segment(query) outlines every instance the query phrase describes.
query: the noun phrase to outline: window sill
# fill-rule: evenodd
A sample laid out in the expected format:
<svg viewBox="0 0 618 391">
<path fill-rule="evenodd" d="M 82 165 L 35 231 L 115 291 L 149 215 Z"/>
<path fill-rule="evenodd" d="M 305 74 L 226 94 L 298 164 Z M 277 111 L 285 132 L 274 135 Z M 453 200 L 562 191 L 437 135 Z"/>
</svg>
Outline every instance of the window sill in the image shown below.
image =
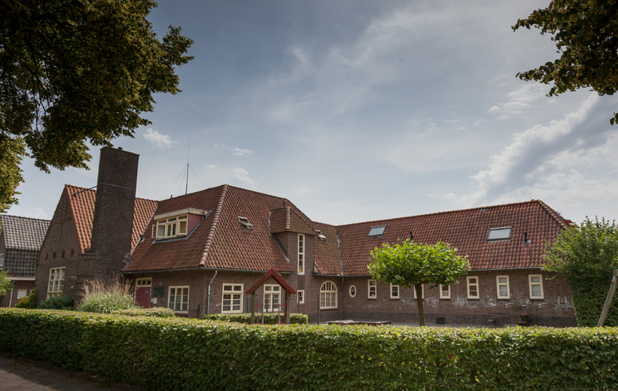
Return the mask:
<svg viewBox="0 0 618 391">
<path fill-rule="evenodd" d="M 480 298 L 476 297 L 478 298 L 469 298 L 471 297 L 467 298 L 467 300 L 480 300 Z"/>
</svg>

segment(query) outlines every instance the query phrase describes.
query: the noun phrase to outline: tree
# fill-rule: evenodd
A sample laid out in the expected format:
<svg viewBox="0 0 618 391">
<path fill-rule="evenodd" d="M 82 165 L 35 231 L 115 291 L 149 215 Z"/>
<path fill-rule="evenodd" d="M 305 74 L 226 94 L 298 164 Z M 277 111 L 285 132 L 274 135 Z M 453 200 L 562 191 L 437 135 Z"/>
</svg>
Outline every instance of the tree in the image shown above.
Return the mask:
<svg viewBox="0 0 618 391">
<path fill-rule="evenodd" d="M 0 296 L 4 296 L 14 288 L 13 282 L 10 279 L 8 273 L 4 271 L 0 271 Z"/>
<path fill-rule="evenodd" d="M 0 4 L 0 107 L 0 211 L 17 202 L 15 189 L 23 180 L 19 166 L 24 156 L 33 156 L 35 166 L 48 173 L 51 166 L 61 170 L 67 167 L 86 168 L 91 157 L 86 142 L 96 146 L 110 145 L 113 139 L 122 136 L 132 137 L 136 128 L 151 123 L 140 115 L 153 110 L 153 94 L 160 92 L 177 93 L 179 81 L 174 68 L 193 59 L 185 54 L 193 41 L 181 35 L 181 28 L 171 26 L 162 40 L 158 39 L 146 17 L 157 4 L 151 0 L 3 0 Z"/>
<path fill-rule="evenodd" d="M 368 267 L 373 278 L 379 281 L 407 288 L 414 286 L 416 294 L 420 326 L 425 326 L 422 288 L 422 284 L 431 284 L 430 290 L 439 285 L 449 286 L 457 282 L 456 280 L 467 273 L 469 266 L 467 256 L 462 258 L 456 254 L 457 250 L 452 248 L 447 243 L 439 242 L 434 245 L 424 245 L 416 243 L 409 239 L 397 244 L 384 243 L 380 248 L 376 247 L 371 253 L 372 259 Z"/>
<path fill-rule="evenodd" d="M 551 39 L 555 41 L 560 57 L 535 69 L 516 74 L 520 79 L 528 81 L 533 80 L 546 84 L 554 83 L 548 96 L 558 95 L 566 92 L 588 87 L 602 95 L 613 95 L 618 88 L 618 0 L 553 0 L 547 8 L 534 11 L 527 19 L 521 19 L 512 27 L 514 31 L 521 27 L 529 28 L 533 26 L 540 29 L 542 34 L 548 33 L 554 35 Z M 609 120 L 612 125 L 618 121 L 618 113 L 614 113 L 614 117 Z"/>
<path fill-rule="evenodd" d="M 572 298 L 579 326 L 595 326 L 598 320 L 608 292 L 612 278 L 612 270 L 618 267 L 618 227 L 615 223 L 596 218 L 592 221 L 587 217 L 580 225 L 561 232 L 554 243 L 546 243 L 545 263 L 541 268 L 546 271 L 555 272 L 566 277 L 572 292 Z M 606 321 L 607 325 L 618 326 L 618 306 L 613 305 Z"/>
</svg>

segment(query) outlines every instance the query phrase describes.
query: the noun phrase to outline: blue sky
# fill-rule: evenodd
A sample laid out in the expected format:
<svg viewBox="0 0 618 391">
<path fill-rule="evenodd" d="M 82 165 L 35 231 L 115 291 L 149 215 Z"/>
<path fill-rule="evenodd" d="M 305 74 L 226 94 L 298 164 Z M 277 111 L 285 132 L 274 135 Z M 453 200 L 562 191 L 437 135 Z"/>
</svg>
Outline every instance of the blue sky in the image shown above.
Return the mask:
<svg viewBox="0 0 618 391">
<path fill-rule="evenodd" d="M 153 125 L 136 130 L 134 139 L 116 139 L 113 144 L 141 155 L 137 196 L 156 200 L 184 194 L 185 184 L 181 174 L 190 148 L 189 192 L 225 183 L 288 198 L 314 220 L 338 224 L 537 199 L 541 199 L 567 218 L 579 222 L 587 215 L 616 219 L 618 210 L 618 127 L 609 125 L 609 120 L 618 107 L 618 99 L 583 90 L 548 99 L 549 86 L 521 81 L 515 75 L 551 60 L 558 56 L 549 36 L 541 36 L 537 30 L 512 31 L 511 25 L 550 1 L 343 1 L 161 1 L 148 19 L 162 36 L 168 25 L 182 26 L 184 35 L 196 40 L 189 53 L 196 58 L 178 70 L 182 94 L 156 96 L 155 112 L 146 114 Z M 98 151 L 94 149 L 90 171 L 71 169 L 44 174 L 27 161 L 23 164 L 26 183 L 20 186 L 20 203 L 7 213 L 32 217 L 51 218 L 65 183 L 87 187 L 95 186 Z"/>
</svg>

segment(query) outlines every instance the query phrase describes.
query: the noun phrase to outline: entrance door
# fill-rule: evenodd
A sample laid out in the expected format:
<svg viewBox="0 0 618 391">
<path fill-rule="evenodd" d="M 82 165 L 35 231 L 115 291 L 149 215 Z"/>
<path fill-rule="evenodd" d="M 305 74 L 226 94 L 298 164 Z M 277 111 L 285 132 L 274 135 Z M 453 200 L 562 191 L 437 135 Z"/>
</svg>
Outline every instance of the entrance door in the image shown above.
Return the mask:
<svg viewBox="0 0 618 391">
<path fill-rule="evenodd" d="M 136 281 L 136 303 L 140 306 L 144 308 L 150 308 L 151 301 L 152 279 L 150 278 L 138 278 Z"/>
</svg>

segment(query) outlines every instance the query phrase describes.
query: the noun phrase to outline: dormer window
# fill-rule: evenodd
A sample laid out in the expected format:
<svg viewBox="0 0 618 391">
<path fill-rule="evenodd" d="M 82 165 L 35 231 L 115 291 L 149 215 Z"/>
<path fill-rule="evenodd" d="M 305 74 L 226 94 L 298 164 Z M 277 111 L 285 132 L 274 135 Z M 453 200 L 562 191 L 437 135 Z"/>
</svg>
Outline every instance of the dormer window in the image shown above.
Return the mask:
<svg viewBox="0 0 618 391">
<path fill-rule="evenodd" d="M 208 211 L 190 208 L 180 210 L 157 215 L 155 215 L 153 219 L 157 222 L 153 226 L 152 236 L 157 239 L 166 239 L 187 236 L 199 223 L 204 218 L 208 215 Z"/>
<path fill-rule="evenodd" d="M 246 230 L 253 230 L 253 224 L 250 223 L 248 219 L 249 218 L 238 216 L 238 220 L 245 231 Z"/>
<path fill-rule="evenodd" d="M 370 231 L 369 232 L 368 237 L 380 237 L 384 234 L 386 226 L 378 226 L 374 227 L 371 227 Z"/>
<path fill-rule="evenodd" d="M 487 240 L 491 241 L 510 240 L 511 232 L 511 227 L 502 227 L 498 228 L 490 228 L 489 234 Z"/>
</svg>

